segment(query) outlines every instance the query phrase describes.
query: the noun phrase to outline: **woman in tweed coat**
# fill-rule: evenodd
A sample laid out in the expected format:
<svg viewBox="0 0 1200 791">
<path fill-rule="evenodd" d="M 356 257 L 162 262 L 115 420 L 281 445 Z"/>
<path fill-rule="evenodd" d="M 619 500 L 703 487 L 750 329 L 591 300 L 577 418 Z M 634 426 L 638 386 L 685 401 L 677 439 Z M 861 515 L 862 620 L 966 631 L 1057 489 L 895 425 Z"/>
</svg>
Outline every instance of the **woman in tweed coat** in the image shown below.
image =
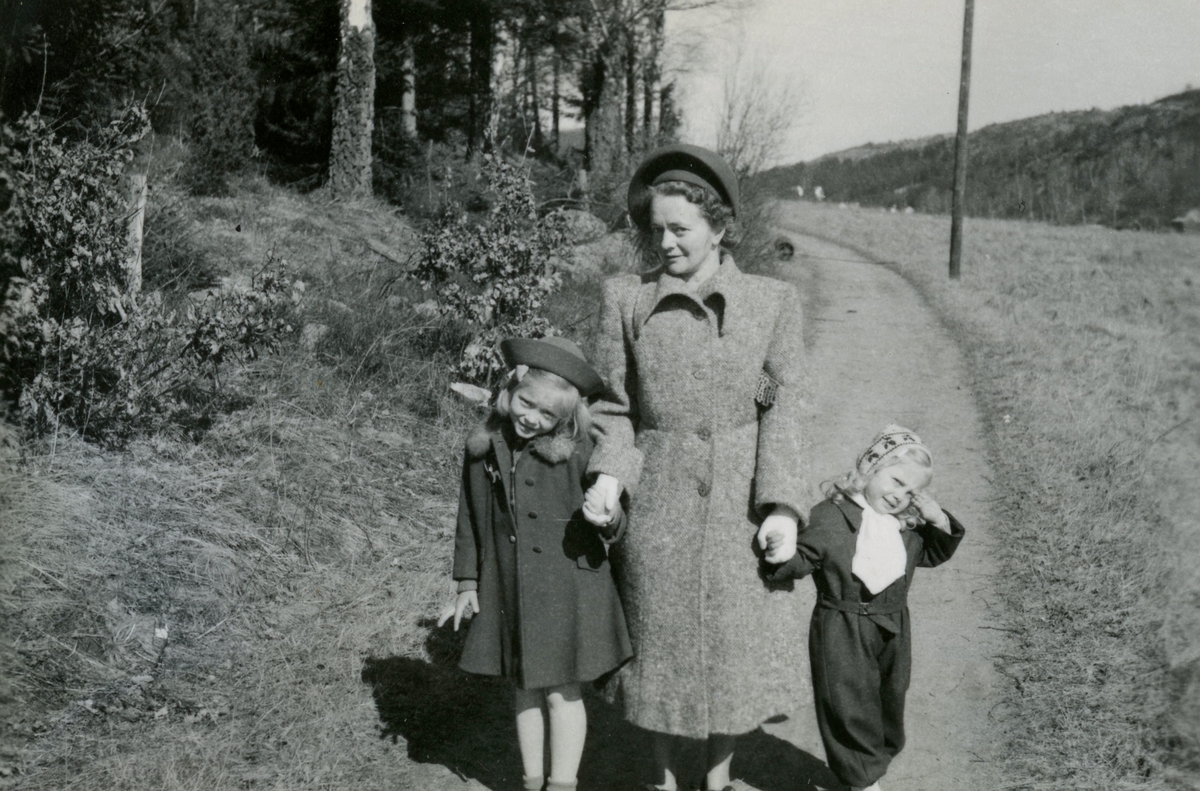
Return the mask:
<svg viewBox="0 0 1200 791">
<path fill-rule="evenodd" d="M 599 475 L 587 498 L 587 509 L 600 520 L 620 496 L 628 499 L 629 527 L 615 563 L 636 658 L 619 675 L 618 693 L 629 721 L 655 733 L 656 787 L 675 791 L 674 737 L 708 738 L 707 788 L 727 788 L 735 735 L 751 731 L 772 715 L 795 710 L 808 686 L 804 635 L 793 627 L 805 616 L 800 598 L 767 585 L 759 561 L 767 532 L 792 542 L 806 495 L 802 445 L 804 364 L 800 303 L 795 289 L 786 283 L 741 273 L 722 246 L 729 244 L 737 201 L 736 179 L 727 165 L 709 150 L 677 144 L 652 153 L 635 174 L 629 193 L 630 215 L 661 257 L 662 267 L 652 274 L 617 277 L 606 281 L 596 361 L 609 386 L 592 408 L 598 439 L 588 470 Z M 767 559 L 781 563 L 789 545 Z"/>
</svg>

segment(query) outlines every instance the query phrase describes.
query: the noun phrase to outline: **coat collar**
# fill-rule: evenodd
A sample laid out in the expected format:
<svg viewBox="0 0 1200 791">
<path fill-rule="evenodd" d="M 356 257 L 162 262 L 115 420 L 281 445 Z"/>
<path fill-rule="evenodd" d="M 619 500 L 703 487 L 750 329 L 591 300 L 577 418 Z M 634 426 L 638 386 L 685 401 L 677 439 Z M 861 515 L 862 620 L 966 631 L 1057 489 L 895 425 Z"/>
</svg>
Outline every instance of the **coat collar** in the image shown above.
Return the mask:
<svg viewBox="0 0 1200 791">
<path fill-rule="evenodd" d="M 856 503 L 848 497 L 843 496 L 835 501 L 835 504 L 842 513 L 849 525 L 852 532 L 856 533 L 861 527 L 863 515 L 863 509 Z"/>
<path fill-rule="evenodd" d="M 475 427 L 467 437 L 466 448 L 469 457 L 477 459 L 485 456 L 489 449 L 494 449 L 497 460 L 505 470 L 511 466 L 512 449 L 516 439 L 512 434 L 511 423 L 503 416 L 493 411 L 486 420 Z M 578 440 L 564 435 L 551 434 L 538 437 L 530 441 L 526 447 L 531 453 L 549 464 L 557 464 L 567 461 L 574 452 Z"/>
<path fill-rule="evenodd" d="M 714 295 L 718 295 L 723 303 L 722 316 L 718 323 L 718 334 L 725 337 L 731 327 L 739 325 L 743 307 L 739 302 L 739 297 L 745 299 L 745 291 L 740 286 L 747 276 L 738 269 L 731 254 L 722 249 L 720 265 L 716 273 L 695 288 L 686 280 L 662 271 L 640 291 L 634 314 L 635 330 L 639 332 L 663 301 L 672 297 L 681 297 L 695 304 L 698 308 L 706 313 L 711 312 L 705 302 Z"/>
</svg>

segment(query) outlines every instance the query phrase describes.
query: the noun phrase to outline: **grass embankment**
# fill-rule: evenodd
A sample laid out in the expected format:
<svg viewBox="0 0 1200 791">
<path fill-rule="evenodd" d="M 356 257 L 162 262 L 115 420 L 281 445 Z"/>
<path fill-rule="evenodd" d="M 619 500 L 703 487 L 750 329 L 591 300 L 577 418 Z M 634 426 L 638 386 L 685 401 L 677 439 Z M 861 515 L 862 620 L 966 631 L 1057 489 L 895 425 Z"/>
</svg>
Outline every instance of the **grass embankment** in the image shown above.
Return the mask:
<svg viewBox="0 0 1200 791">
<path fill-rule="evenodd" d="M 996 658 L 999 669 L 1012 683 L 1001 717 L 1011 734 L 1008 771 L 1016 788 L 1158 788 L 1195 782 L 1200 710 L 1200 543 L 1194 522 L 1200 503 L 1193 481 L 1200 431 L 1195 416 L 1200 370 L 1200 238 L 1005 221 L 967 220 L 962 280 L 947 280 L 948 218 L 787 203 L 785 227 L 849 245 L 895 269 L 916 285 L 964 345 L 988 435 L 994 479 L 998 574 L 1011 653 Z"/>
<path fill-rule="evenodd" d="M 371 250 L 372 240 L 404 257 L 415 247 L 414 235 L 382 204 L 336 205 L 251 182 L 231 198 L 169 201 L 148 221 L 147 278 L 169 285 L 197 288 L 216 275 L 247 275 L 274 254 L 289 261 L 291 275 L 309 284 L 297 323 L 316 344 L 308 349 L 298 338 L 236 375 L 254 403 L 219 419 L 198 439 L 158 437 L 109 453 L 64 435 L 15 448 L 0 435 L 0 630 L 6 637 L 0 667 L 12 691 L 0 684 L 0 787 L 39 789 L 403 788 L 428 784 L 419 763 L 436 761 L 496 786 L 520 771 L 507 703 L 499 687 L 451 671 L 454 638 L 433 629 L 430 617 L 453 596 L 449 573 L 462 437 L 478 412 L 455 401 L 448 389 L 450 360 L 464 339 L 413 308 L 427 298 L 398 279 L 403 265 Z M 585 329 L 599 288 L 585 279 L 555 303 L 556 324 Z"/>
</svg>

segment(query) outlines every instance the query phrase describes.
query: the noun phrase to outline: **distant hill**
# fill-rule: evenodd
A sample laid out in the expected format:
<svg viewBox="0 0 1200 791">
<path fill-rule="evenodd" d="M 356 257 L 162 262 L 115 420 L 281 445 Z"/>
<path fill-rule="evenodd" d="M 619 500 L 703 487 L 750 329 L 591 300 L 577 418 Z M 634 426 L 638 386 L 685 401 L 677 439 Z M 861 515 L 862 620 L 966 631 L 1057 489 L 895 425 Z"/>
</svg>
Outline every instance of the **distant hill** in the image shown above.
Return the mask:
<svg viewBox="0 0 1200 791">
<path fill-rule="evenodd" d="M 1200 90 L 1192 90 L 1145 104 L 1116 109 L 1055 113 L 985 127 L 970 134 L 966 212 L 975 216 L 1029 218 L 1063 224 L 1097 223 L 1118 227 L 1160 228 L 1200 203 Z M 928 212 L 949 212 L 953 172 L 953 135 L 943 135 L 911 141 L 860 146 L 803 163 L 771 169 L 756 177 L 762 190 L 782 198 L 796 198 L 796 186 L 803 186 L 808 197 L 821 185 L 827 200 L 912 208 Z"/>
</svg>

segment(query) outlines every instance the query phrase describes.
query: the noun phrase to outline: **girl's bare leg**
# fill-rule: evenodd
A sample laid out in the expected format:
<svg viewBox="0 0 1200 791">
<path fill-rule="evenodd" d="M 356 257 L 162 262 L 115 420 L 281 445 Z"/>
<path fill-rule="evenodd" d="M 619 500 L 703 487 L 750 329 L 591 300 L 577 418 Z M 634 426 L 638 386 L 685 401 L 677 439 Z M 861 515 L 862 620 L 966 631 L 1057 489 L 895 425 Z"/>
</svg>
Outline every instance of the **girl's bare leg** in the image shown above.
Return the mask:
<svg viewBox="0 0 1200 791">
<path fill-rule="evenodd" d="M 515 689 L 515 701 L 517 732 L 524 773 L 527 783 L 536 780 L 539 786 L 544 773 L 545 720 L 543 711 L 546 701 L 544 690 L 540 689 L 527 690 Z"/>
<path fill-rule="evenodd" d="M 677 791 L 678 783 L 675 768 L 675 756 L 676 740 L 672 735 L 655 731 L 653 738 L 653 745 L 652 749 L 655 773 L 653 785 L 662 791 Z"/>
<path fill-rule="evenodd" d="M 584 746 L 587 728 L 587 715 L 579 684 L 569 684 L 547 689 L 546 699 L 549 711 L 551 768 L 548 782 L 559 789 L 575 786 Z"/>
<path fill-rule="evenodd" d="M 736 741 L 736 736 L 724 734 L 710 734 L 707 743 L 707 767 L 706 784 L 708 791 L 721 791 L 731 784 L 730 769 Z"/>
</svg>

